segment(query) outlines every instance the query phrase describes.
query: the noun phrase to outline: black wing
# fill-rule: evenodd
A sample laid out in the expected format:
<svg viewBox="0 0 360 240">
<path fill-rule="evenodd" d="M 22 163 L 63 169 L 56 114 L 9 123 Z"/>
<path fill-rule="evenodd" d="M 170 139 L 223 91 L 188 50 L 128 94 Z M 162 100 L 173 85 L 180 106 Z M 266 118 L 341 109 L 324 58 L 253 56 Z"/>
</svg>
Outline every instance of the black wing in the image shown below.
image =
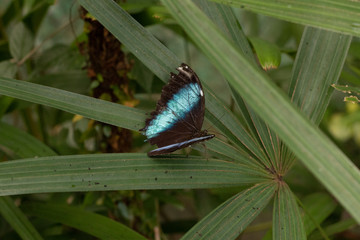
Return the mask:
<svg viewBox="0 0 360 240">
<path fill-rule="evenodd" d="M 202 124 L 204 119 L 205 101 L 203 90 L 199 79 L 195 72 L 187 65 L 183 63 L 176 69 L 180 72 L 177 74 L 171 73 L 171 78 L 168 84 L 163 87 L 161 97 L 157 104 L 156 110 L 151 113 L 151 118 L 147 119 L 145 123 L 145 127 L 141 129 L 148 138 L 149 144 L 155 144 L 159 147 L 163 147 L 169 145 L 183 142 L 188 140 L 201 131 Z"/>
</svg>

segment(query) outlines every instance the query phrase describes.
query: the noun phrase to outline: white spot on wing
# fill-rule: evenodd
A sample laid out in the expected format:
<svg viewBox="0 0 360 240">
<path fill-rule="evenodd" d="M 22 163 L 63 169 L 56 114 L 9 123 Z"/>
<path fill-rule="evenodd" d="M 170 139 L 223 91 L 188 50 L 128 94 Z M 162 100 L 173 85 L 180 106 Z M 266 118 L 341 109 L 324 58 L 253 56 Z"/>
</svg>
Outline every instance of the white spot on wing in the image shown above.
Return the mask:
<svg viewBox="0 0 360 240">
<path fill-rule="evenodd" d="M 204 95 L 202 90 L 200 88 L 200 94 L 203 98 Z"/>
<path fill-rule="evenodd" d="M 191 79 L 192 74 L 188 72 L 185 70 L 183 70 L 185 69 L 181 66 L 177 68 L 178 71 L 184 74 L 189 78 Z M 187 69 L 188 69 L 187 65 L 186 68 Z"/>
</svg>

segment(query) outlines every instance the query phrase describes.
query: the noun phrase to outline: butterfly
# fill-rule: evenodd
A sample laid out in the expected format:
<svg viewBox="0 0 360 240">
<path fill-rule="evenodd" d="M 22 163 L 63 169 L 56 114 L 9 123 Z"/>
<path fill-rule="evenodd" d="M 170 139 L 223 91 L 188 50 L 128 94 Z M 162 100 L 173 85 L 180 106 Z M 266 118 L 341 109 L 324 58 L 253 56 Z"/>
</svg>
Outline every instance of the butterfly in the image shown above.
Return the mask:
<svg viewBox="0 0 360 240">
<path fill-rule="evenodd" d="M 193 144 L 212 139 L 216 135 L 210 134 L 205 130 L 201 130 L 203 124 L 205 108 L 205 99 L 203 89 L 200 80 L 194 71 L 187 65 L 187 64 L 183 63 L 177 68 L 179 74 L 170 73 L 171 78 L 168 84 L 163 87 L 161 97 L 157 104 L 156 110 L 151 113 L 151 117 L 145 121 L 145 127 L 140 129 L 147 138 L 150 144 L 156 144 L 158 148 L 148 152 L 148 156 L 153 156 L 170 153 L 179 149 L 187 147 Z"/>
</svg>

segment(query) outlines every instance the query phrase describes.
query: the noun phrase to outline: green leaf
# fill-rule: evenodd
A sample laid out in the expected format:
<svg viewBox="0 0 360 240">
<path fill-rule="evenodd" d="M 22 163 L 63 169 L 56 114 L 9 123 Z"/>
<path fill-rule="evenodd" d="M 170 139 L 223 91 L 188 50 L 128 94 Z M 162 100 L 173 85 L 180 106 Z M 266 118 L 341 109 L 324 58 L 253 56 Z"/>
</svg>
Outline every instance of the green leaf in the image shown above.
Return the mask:
<svg viewBox="0 0 360 240">
<path fill-rule="evenodd" d="M 81 0 L 80 2 L 83 7 L 87 10 L 107 29 L 139 59 L 157 76 L 164 81 L 169 79 L 169 72 L 174 70 L 174 66 L 180 66 L 181 62 L 173 53 L 166 48 L 148 31 L 113 1 L 103 1 Z"/>
<path fill-rule="evenodd" d="M 349 36 L 344 36 L 340 34 L 310 27 L 306 27 L 303 34 L 292 72 L 291 82 L 289 89 L 289 95 L 294 103 L 307 115 L 309 119 L 318 126 L 329 104 L 333 91 L 331 85 L 337 82 L 344 64 L 351 39 Z M 283 152 L 282 165 L 283 169 L 288 169 L 293 164 L 294 160 L 293 153 L 289 151 Z"/>
<path fill-rule="evenodd" d="M 0 122 L 0 145 L 1 145 L 9 149 L 19 158 L 39 157 L 44 156 L 49 156 L 56 155 L 56 153 L 44 144 L 32 136 L 12 126 L 2 122 Z"/>
<path fill-rule="evenodd" d="M 348 65 L 350 64 L 345 64 L 342 72 L 340 78 L 346 82 L 347 82 L 353 85 L 360 85 L 360 78 L 359 80 L 360 72 L 360 68 L 359 70 L 356 66 Z M 347 52 L 350 54 L 351 49 Z"/>
<path fill-rule="evenodd" d="M 22 239 L 36 240 L 40 240 L 43 239 L 40 235 L 32 225 L 31 223 L 17 206 L 16 207 L 13 201 L 10 197 L 0 197 L 0 212 L 1 214 L 4 218 L 19 235 Z"/>
<path fill-rule="evenodd" d="M 311 121 L 318 125 L 323 117 L 329 103 L 333 91 L 332 84 L 336 84 L 338 80 L 347 55 L 351 40 L 351 37 L 310 27 L 306 27 L 304 32 L 296 58 L 293 70 L 289 92 L 293 102 L 300 107 L 303 112 L 308 116 Z"/>
<path fill-rule="evenodd" d="M 224 5 L 205 0 L 193 0 L 205 14 L 227 35 L 232 38 L 234 42 L 244 54 L 248 59 L 255 62 L 254 56 L 252 50 L 248 41 L 244 33 L 241 28 L 240 24 L 237 20 L 235 15 L 231 7 Z"/>
<path fill-rule="evenodd" d="M 274 169 L 278 165 L 274 161 L 279 158 L 278 153 L 279 153 L 278 148 L 279 142 L 278 138 L 258 116 L 245 104 L 243 100 L 234 89 L 230 86 L 234 99 L 238 106 L 245 120 L 247 125 L 254 137 L 252 138 L 239 122 L 237 127 L 228 123 L 224 126 L 233 126 L 229 128 L 229 132 L 221 131 L 230 139 L 232 139 L 231 133 L 235 133 L 239 130 L 244 130 L 238 134 L 239 140 L 232 143 L 242 146 L 245 151 L 249 151 L 255 155 L 257 161 L 261 161 L 262 168 Z M 241 30 L 234 14 L 231 8 L 223 5 L 201 0 L 195 1 L 198 5 L 224 33 L 230 37 L 243 53 L 250 61 L 254 61 L 253 53 L 243 31 Z M 225 114 L 219 109 L 211 112 L 218 114 L 216 115 L 221 121 Z M 211 101 L 208 100 L 206 104 L 209 107 Z M 205 115 L 211 120 L 210 113 Z M 217 127 L 215 120 L 212 120 L 212 123 Z M 265 153 L 263 152 L 261 146 L 265 151 Z M 227 127 L 222 127 L 223 129 Z"/>
<path fill-rule="evenodd" d="M 300 213 L 300 211 L 292 192 L 286 183 L 280 181 L 278 190 L 274 200 L 273 219 L 273 239 L 306 239 L 306 234 Z"/>
<path fill-rule="evenodd" d="M 206 142 L 206 148 L 210 150 L 210 151 L 213 156 L 216 156 L 220 159 L 228 159 L 229 161 L 233 161 L 250 166 L 251 166 L 258 169 L 258 171 L 263 172 L 267 172 L 265 168 L 251 157 L 249 154 L 237 148 L 231 144 L 218 138 L 216 138 L 211 141 Z M 202 146 L 196 145 L 191 147 L 194 148 L 200 151 L 206 152 Z"/>
<path fill-rule="evenodd" d="M 73 92 L 76 93 L 82 93 L 84 94 L 89 92 L 90 82 L 86 72 L 77 70 L 79 71 L 72 70 L 74 71 L 68 71 L 59 73 L 49 74 L 44 75 L 30 80 L 31 82 L 60 89 Z"/>
<path fill-rule="evenodd" d="M 12 78 L 14 77 L 17 71 L 17 65 L 9 60 L 5 60 L 7 61 L 1 61 L 0 64 L 0 72 L 1 76 L 5 77 Z"/>
<path fill-rule="evenodd" d="M 265 71 L 272 69 L 276 69 L 280 65 L 281 59 L 281 54 L 280 50 L 276 45 L 262 39 L 255 37 L 250 37 L 249 39 L 251 42 L 257 55 L 257 56 L 262 67 Z"/>
<path fill-rule="evenodd" d="M 248 10 L 265 15 L 300 24 L 323 28 L 329 30 L 356 36 L 360 36 L 360 18 L 358 17 L 359 9 L 359 5 L 357 1 L 337 0 L 325 0 L 321 1 L 305 0 L 300 1 L 296 0 L 279 1 L 275 0 L 211 0 L 213 1 Z"/>
<path fill-rule="evenodd" d="M 15 99 L 7 96 L 0 96 L 0 118 L 2 118 L 2 117 L 7 111 L 10 107 L 14 100 Z"/>
<path fill-rule="evenodd" d="M 66 45 L 60 44 L 56 44 L 51 47 L 37 54 L 34 60 L 34 68 L 31 74 L 30 79 L 35 79 L 39 76 L 50 73 L 52 74 L 68 72 L 79 71 L 83 68 L 84 61 L 85 61 L 84 57 L 79 54 L 76 49 Z"/>
<path fill-rule="evenodd" d="M 142 128 L 146 117 L 145 112 L 137 109 L 81 95 L 61 90 L 27 82 L 2 78 L 0 78 L 0 83 L 2 86 L 0 89 L 0 93 L 17 98 L 41 104 L 84 116 L 93 119 L 133 130 L 137 131 Z M 231 126 L 238 127 L 236 119 L 231 115 L 224 114 L 221 121 L 227 122 Z M 231 149 L 226 149 L 223 144 L 217 145 L 217 147 L 213 143 L 209 148 L 213 145 L 218 153 L 229 156 Z M 248 162 L 253 161 L 249 155 L 243 151 L 243 155 L 238 157 L 241 158 Z M 220 108 L 226 110 L 223 104 L 221 104 L 216 106 L 215 111 Z M 242 137 L 240 129 L 234 133 L 238 133 L 238 138 Z M 247 145 L 251 146 L 251 141 L 247 142 L 244 140 Z M 22 146 L 14 144 L 13 147 L 18 148 Z M 214 102 L 214 104 L 219 104 L 219 102 Z M 255 150 L 258 148 L 254 147 L 252 148 Z M 231 131 L 227 131 L 231 134 Z"/>
<path fill-rule="evenodd" d="M 2 9 L 3 13 L 1 14 L 2 18 L 2 26 L 8 27 L 15 23 L 12 21 L 16 20 L 21 19 L 22 15 L 23 14 L 22 9 L 24 6 L 24 1 L 10 1 L 10 3 L 8 6 L 5 0 L 5 4 L 3 0 L 2 2 L 2 6 L 0 7 L 5 7 Z"/>
<path fill-rule="evenodd" d="M 332 198 L 332 197 L 327 194 L 323 193 L 315 193 L 305 197 L 302 201 L 302 205 L 303 204 L 305 209 L 304 213 L 304 217 L 303 219 L 305 230 L 308 236 L 313 230 L 317 229 L 317 225 L 320 225 L 335 209 L 337 205 L 333 199 Z"/>
<path fill-rule="evenodd" d="M 19 160 L 0 163 L 0 195 L 13 195 L 29 193 L 54 192 L 93 191 L 124 190 L 149 189 L 176 189 L 229 187 L 250 184 L 265 181 L 272 178 L 268 174 L 260 172 L 252 167 L 237 163 L 213 159 L 205 159 L 197 157 L 177 157 L 149 158 L 142 154 L 93 154 L 91 155 L 76 155 L 47 157 Z"/>
<path fill-rule="evenodd" d="M 262 159 L 266 158 L 264 153 L 256 141 L 247 131 L 242 125 L 229 108 L 224 105 L 217 97 L 215 92 L 211 90 L 206 87 L 205 93 L 207 110 L 206 109 L 205 115 L 208 120 L 219 130 L 227 137 L 229 141 L 233 142 L 237 147 L 241 149 L 249 155 L 254 156 L 258 159 Z"/>
<path fill-rule="evenodd" d="M 80 230 L 100 239 L 122 239 L 126 240 L 130 239 L 137 240 L 145 240 L 146 238 L 142 236 L 138 233 L 120 223 L 113 220 L 107 217 L 87 211 L 78 207 L 75 207 L 58 204 L 40 203 L 25 204 L 23 208 L 26 212 L 30 214 L 47 220 L 51 222 L 60 222 L 64 224 Z"/>
<path fill-rule="evenodd" d="M 258 184 L 248 189 L 233 196 L 214 210 L 197 224 L 183 236 L 182 240 L 191 239 L 237 239 L 239 235 L 258 215 L 267 205 L 274 195 L 276 188 L 275 182 L 267 182 Z"/>
<path fill-rule="evenodd" d="M 10 34 L 9 39 L 9 46 L 11 55 L 15 58 L 16 61 L 19 61 L 25 56 L 29 53 L 33 46 L 34 42 L 33 36 L 29 29 L 27 29 L 23 22 L 18 22 L 13 28 Z"/>
<path fill-rule="evenodd" d="M 50 156 L 57 154 L 44 144 L 32 136 L 12 126 L 2 122 L 0 122 L 0 145 L 4 146 L 13 152 L 16 156 L 22 158 L 31 157 Z M 43 239 L 32 224 L 22 211 L 15 205 L 14 200 L 7 196 L 3 196 L 5 197 L 0 197 L 0 212 L 3 217 L 19 235 L 24 239 Z"/>
<path fill-rule="evenodd" d="M 341 233 L 347 230 L 354 228 L 356 228 L 358 225 L 355 220 L 351 219 L 345 219 L 347 220 L 343 220 L 334 224 L 332 224 L 324 228 L 324 230 L 327 236 L 331 236 L 336 234 Z M 315 232 L 314 234 L 310 235 L 309 240 L 322 240 L 324 239 L 321 233 L 319 232 Z"/>
<path fill-rule="evenodd" d="M 360 59 L 360 42 L 356 41 L 353 41 L 351 44 L 349 51 L 349 56 L 353 58 L 355 58 L 351 60 L 357 59 Z"/>
<path fill-rule="evenodd" d="M 170 50 L 165 47 L 127 13 L 112 1 L 96 1 L 82 0 L 81 4 L 107 28 L 111 32 L 140 60 L 163 81 L 169 79 L 169 73 L 179 65 L 181 61 L 176 58 Z M 227 137 L 238 146 L 244 149 L 244 146 L 249 149 L 247 151 L 256 156 L 261 157 L 265 155 L 258 146 L 254 139 L 247 133 L 239 122 L 230 111 L 224 109 L 224 105 L 216 97 L 216 95 L 209 90 L 205 82 L 203 82 L 207 109 L 206 116 L 214 126 L 215 126 Z"/>
<path fill-rule="evenodd" d="M 292 74 L 289 91 L 289 95 L 294 103 L 306 114 L 311 121 L 318 125 L 323 117 L 331 98 L 333 90 L 330 85 L 337 82 L 344 63 L 351 38 L 337 33 L 329 32 L 324 30 L 307 27 L 304 31 L 296 58 Z M 288 156 L 281 159 L 283 168 L 287 169 L 293 164 L 294 158 L 290 157 L 294 154 L 288 151 L 283 156 Z"/>
<path fill-rule="evenodd" d="M 0 16 L 1 16 L 5 13 L 9 6 L 12 1 L 13 0 L 6 0 L 2 1 L 2 3 L 0 7 Z"/>
<path fill-rule="evenodd" d="M 344 101 L 346 102 L 355 103 L 359 103 L 360 101 L 358 97 L 354 96 L 350 96 L 348 97 L 344 97 Z"/>
<path fill-rule="evenodd" d="M 132 108 L 126 106 L 105 101 L 58 89 L 22 81 L 3 78 L 0 77 L 0 93 L 5 95 L 10 96 L 35 103 L 41 104 L 52 107 L 72 113 L 114 125 L 137 131 L 142 128 L 145 120 L 145 112 Z"/>
<path fill-rule="evenodd" d="M 204 13 L 221 29 L 224 34 L 228 35 L 248 59 L 250 61 L 255 63 L 255 59 L 252 50 L 248 41 L 244 33 L 241 28 L 240 24 L 237 20 L 232 8 L 224 5 L 204 0 L 196 0 L 195 2 Z M 258 136 L 258 131 L 254 128 L 253 121 L 256 121 L 258 117 L 254 113 L 250 116 L 248 107 L 238 93 L 234 91 L 232 87 L 230 86 L 231 91 L 233 95 L 233 98 L 239 109 L 245 121 L 247 127 L 251 130 L 250 132 L 256 140 L 252 140 L 261 144 L 260 138 L 259 140 Z M 267 158 L 259 158 L 264 161 L 262 162 L 266 165 Z M 254 151 L 251 146 L 247 146 L 247 148 L 250 148 L 250 151 Z M 212 112 L 218 113 L 218 110 Z M 264 154 L 256 154 L 260 156 Z"/>
<path fill-rule="evenodd" d="M 41 25 L 42 21 L 44 17 L 48 12 L 48 8 L 54 3 L 52 1 L 44 0 L 39 0 L 41 1 L 36 1 L 32 7 L 31 5 L 31 10 L 24 16 L 23 21 L 27 26 L 33 33 L 37 32 L 37 31 Z"/>
<path fill-rule="evenodd" d="M 130 13 L 137 13 L 145 9 L 145 8 L 152 7 L 159 2 L 157 1 L 159 0 L 132 0 L 130 1 L 122 2 L 124 1 L 119 2 L 119 5 L 125 10 Z"/>
<path fill-rule="evenodd" d="M 290 103 L 289 99 L 272 83 L 270 79 L 251 64 L 245 58 L 231 42 L 219 32 L 219 31 L 199 9 L 190 0 L 178 1 L 161 0 L 165 6 L 171 11 L 173 16 L 193 40 L 218 69 L 234 88 L 247 102 L 261 118 L 266 120 L 272 130 L 276 132 L 283 141 L 307 167 L 359 222 L 360 222 L 360 178 L 360 172 L 354 165 L 324 134 Z"/>
<path fill-rule="evenodd" d="M 152 72 L 140 61 L 136 58 L 133 59 L 134 63 L 134 64 L 129 75 L 130 75 L 130 77 L 136 80 L 139 85 L 143 87 L 146 92 L 150 93 L 153 81 L 154 76 Z"/>
<path fill-rule="evenodd" d="M 344 93 L 352 94 L 356 94 L 360 95 L 360 87 L 355 87 L 347 85 L 344 86 L 342 85 L 333 84 L 332 87 L 339 91 L 343 92 Z"/>
<path fill-rule="evenodd" d="M 227 106 L 219 107 L 220 100 L 216 98 L 216 93 L 209 91 L 207 95 L 209 98 L 206 103 L 207 108 L 212 111 L 206 112 L 206 116 L 211 122 L 215 126 L 235 144 L 242 147 L 242 150 L 256 156 L 256 161 L 261 161 L 263 165 L 267 165 L 267 158 L 261 148 L 257 138 L 253 138 L 238 120 L 227 110 Z M 203 0 L 196 0 L 197 5 L 205 12 L 222 31 L 234 40 L 234 42 L 242 51 L 249 60 L 254 60 L 252 51 L 244 33 L 241 30 L 234 14 L 231 8 L 223 5 Z M 246 117 L 248 113 L 248 109 L 239 107 L 241 113 Z M 242 99 L 234 98 L 238 105 L 243 104 Z M 250 119 L 248 126 L 253 127 Z M 220 120 L 224 124 L 219 124 Z M 253 130 L 254 134 L 256 131 L 254 128 Z M 226 119 L 231 120 L 231 121 L 224 120 Z"/>
</svg>

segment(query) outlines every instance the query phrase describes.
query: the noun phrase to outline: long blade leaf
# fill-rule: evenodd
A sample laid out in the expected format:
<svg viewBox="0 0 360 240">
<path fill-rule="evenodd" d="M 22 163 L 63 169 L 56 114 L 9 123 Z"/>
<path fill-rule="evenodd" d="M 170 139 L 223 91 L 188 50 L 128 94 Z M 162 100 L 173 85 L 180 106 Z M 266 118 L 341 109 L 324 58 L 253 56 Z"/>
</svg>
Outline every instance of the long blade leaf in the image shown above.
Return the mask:
<svg viewBox="0 0 360 240">
<path fill-rule="evenodd" d="M 218 2 L 262 14 L 288 21 L 305 25 L 322 28 L 329 30 L 356 36 L 360 36 L 360 6 L 358 1 L 338 0 L 324 0 L 320 1 L 306 0 L 287 0 L 283 1 L 273 0 L 211 0 L 217 2 Z"/>
<path fill-rule="evenodd" d="M 318 125 L 323 117 L 329 103 L 331 95 L 333 91 L 332 84 L 337 82 L 341 72 L 349 47 L 351 41 L 351 37 L 336 33 L 310 27 L 306 27 L 304 31 L 294 65 L 289 91 L 289 94 L 292 100 L 308 117 L 311 121 Z M 283 148 L 283 155 L 281 167 L 285 173 L 294 161 L 293 153 Z"/>
<path fill-rule="evenodd" d="M 52 107 L 72 113 L 77 114 L 100 121 L 114 125 L 137 131 L 143 126 L 146 117 L 144 111 L 122 105 L 109 102 L 78 94 L 37 84 L 11 79 L 4 78 L 0 77 L 0 94 L 2 94 L 31 102 Z"/>
<path fill-rule="evenodd" d="M 306 234 L 303 222 L 301 216 L 300 211 L 292 192 L 286 183 L 280 181 L 278 190 L 274 200 L 273 219 L 273 239 L 306 239 Z"/>
<path fill-rule="evenodd" d="M 212 188 L 243 185 L 265 181 L 271 178 L 267 173 L 261 172 L 256 168 L 237 163 L 213 159 L 205 159 L 197 157 L 168 157 L 151 159 L 142 154 L 94 154 L 88 155 L 57 156 L 18 160 L 0 163 L 0 196 L 31 193 L 54 192 L 87 191 L 125 190 L 148 189 L 167 189 Z"/>
<path fill-rule="evenodd" d="M 36 240 L 40 240 L 43 239 L 41 236 L 34 227 L 21 210 L 15 205 L 13 200 L 9 197 L 8 196 L 4 197 L 0 197 L 0 212 L 1 214 L 11 226 L 19 235 L 22 239 Z"/>
<path fill-rule="evenodd" d="M 0 122 L 0 145 L 4 146 L 15 154 L 18 158 L 49 156 L 56 155 L 56 153 L 43 143 L 38 140 L 32 136 L 12 126 L 2 122 Z M 42 239 L 41 235 L 37 231 L 36 229 L 29 220 L 26 216 L 15 204 L 11 197 L 7 196 L 2 196 L 4 197 L 0 197 L 0 212 L 3 217 L 19 235 L 24 239 Z"/>
<path fill-rule="evenodd" d="M 19 158 L 23 158 L 47 156 L 56 155 L 56 153 L 42 142 L 37 139 L 29 134 L 18 129 L 6 123 L 0 122 L 0 145 L 4 146 L 10 150 Z"/>
<path fill-rule="evenodd" d="M 140 60 L 163 81 L 169 80 L 169 72 L 173 71 L 181 62 L 170 50 L 165 47 L 133 18 L 113 1 L 106 0 L 102 1 L 80 0 L 81 4 L 123 44 Z M 263 155 L 259 149 L 253 141 L 233 117 L 225 111 L 222 111 L 222 104 L 211 92 L 204 82 L 207 110 L 214 116 L 219 117 L 219 113 L 222 113 L 221 118 L 227 125 L 221 123 L 213 118 L 210 119 L 213 125 L 217 125 L 220 130 L 232 141 L 239 144 L 236 146 L 242 146 L 241 143 L 249 149 L 249 151 L 258 156 Z M 228 130 L 230 125 L 233 131 Z"/>
<path fill-rule="evenodd" d="M 280 137 L 295 154 L 307 167 L 360 223 L 360 179 L 360 172 L 354 165 L 324 134 L 290 103 L 289 99 L 271 82 L 266 75 L 261 72 L 251 64 L 247 60 L 239 51 L 212 23 L 190 0 L 179 1 L 161 0 L 172 13 L 174 17 L 230 83 L 242 96 L 258 115 L 265 119 L 269 125 Z"/>
<path fill-rule="evenodd" d="M 277 187 L 274 182 L 268 182 L 255 185 L 255 186 L 237 194 L 222 204 L 214 210 L 202 220 L 198 223 L 189 231 L 186 234 L 182 239 L 227 239 L 236 239 L 239 235 L 256 217 L 267 205 L 272 198 Z"/>
<path fill-rule="evenodd" d="M 126 240 L 130 239 L 137 240 L 145 240 L 146 238 L 142 236 L 138 233 L 120 223 L 113 220 L 109 218 L 95 213 L 89 212 L 85 210 L 78 207 L 73 207 L 59 204 L 39 203 L 31 203 L 33 204 L 28 204 L 23 207 L 26 212 L 30 214 L 47 220 L 53 222 L 60 222 L 66 225 L 73 227 L 82 231 L 90 234 L 100 239 L 113 239 Z"/>
</svg>

